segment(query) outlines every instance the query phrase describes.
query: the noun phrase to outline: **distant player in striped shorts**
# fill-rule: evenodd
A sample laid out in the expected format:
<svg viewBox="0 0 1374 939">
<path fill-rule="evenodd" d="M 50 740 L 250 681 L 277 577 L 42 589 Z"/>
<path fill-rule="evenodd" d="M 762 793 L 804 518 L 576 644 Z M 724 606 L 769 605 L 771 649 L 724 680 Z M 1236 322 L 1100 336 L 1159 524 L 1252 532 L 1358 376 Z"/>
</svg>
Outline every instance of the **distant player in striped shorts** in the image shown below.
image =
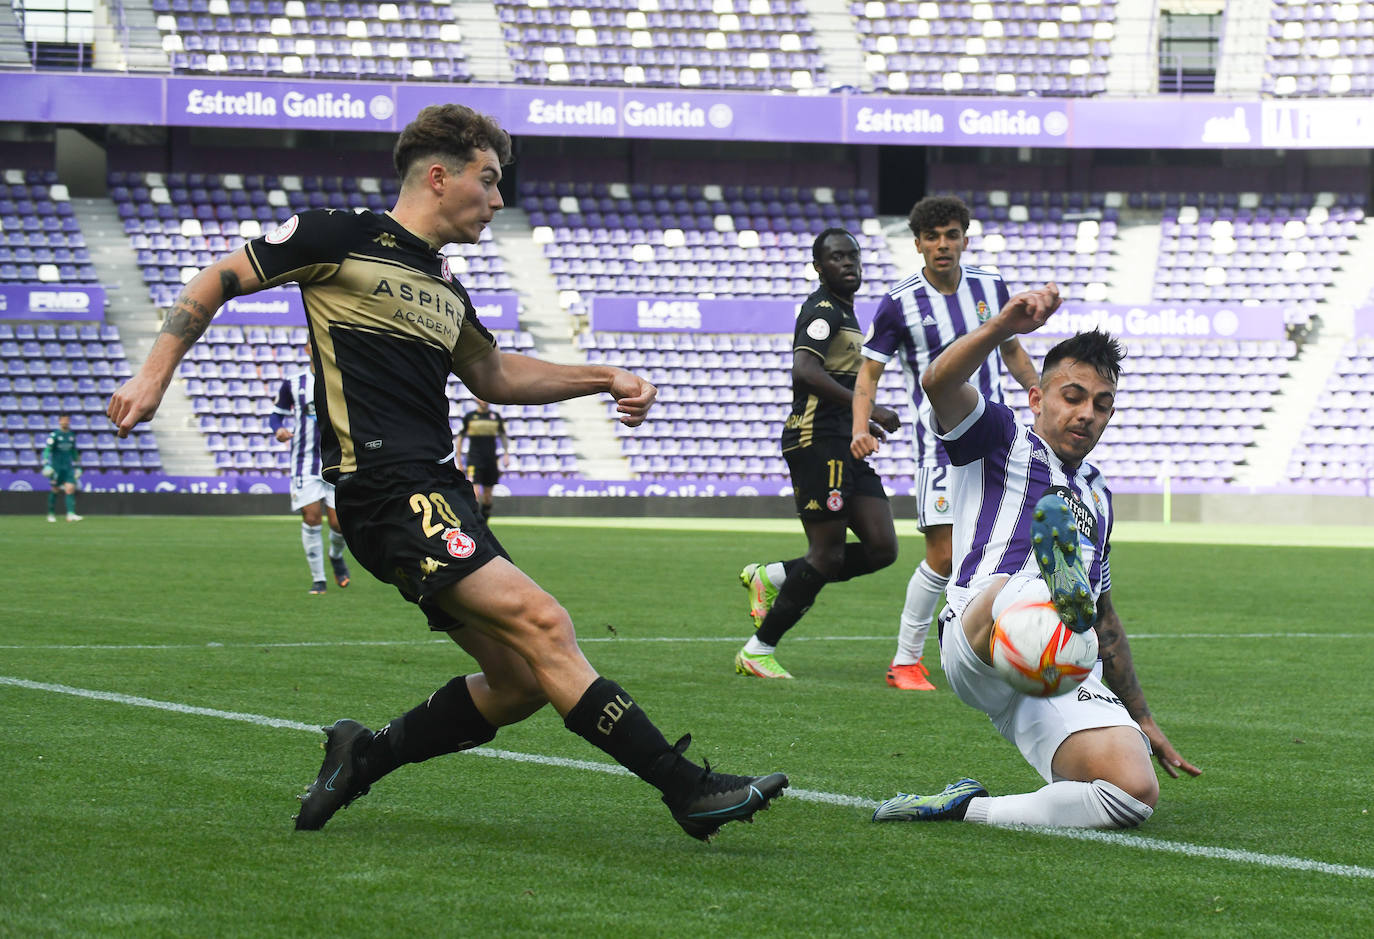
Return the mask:
<svg viewBox="0 0 1374 939">
<path fill-rule="evenodd" d="M 920 386 L 920 376 L 943 349 L 1000 310 L 1010 296 L 1007 287 L 998 273 L 961 265 L 970 219 L 968 207 L 958 197 L 940 196 L 921 199 L 909 214 L 909 225 L 925 266 L 883 296 L 862 350 L 864 358 L 854 389 L 853 420 L 855 436 L 866 436 L 879 380 L 888 361 L 899 359 L 914 412 L 911 423 L 918 470 L 917 495 L 918 525 L 925 538 L 925 557 L 910 578 L 900 622 L 897 650 L 887 670 L 886 683 L 901 690 L 934 690 L 922 659 L 926 638 L 937 605 L 951 574 L 951 526 L 955 508 L 948 485 L 949 457 L 930 425 L 929 408 Z M 1038 381 L 1034 365 L 1014 335 L 1001 344 L 978 368 L 972 380 L 988 401 L 1003 403 L 1001 363 L 1027 391 Z"/>
<path fill-rule="evenodd" d="M 321 477 L 320 432 L 315 413 L 315 386 L 313 367 L 282 381 L 269 422 L 276 439 L 290 444 L 290 494 L 292 511 L 300 511 L 302 519 L 301 538 L 313 581 L 308 593 L 315 595 L 325 594 L 327 588 L 321 537 L 324 517 L 327 513 L 330 532 L 328 554 L 336 583 L 342 588 L 350 584 L 350 573 L 343 555 L 345 542 L 335 510 L 335 487 Z"/>
<path fill-rule="evenodd" d="M 989 824 L 1129 829 L 1152 815 L 1160 794 L 1150 752 L 1169 775 L 1201 773 L 1178 754 L 1152 716 L 1137 677 L 1125 631 L 1111 600 L 1110 541 L 1113 518 L 1111 493 L 1099 471 L 1086 460 L 1112 417 L 1122 352 L 1116 340 L 1098 331 L 1078 334 L 1050 349 L 1029 401 L 1035 419 L 1032 427 L 1021 426 L 1009 408 L 990 401 L 970 381 L 991 353 L 1011 336 L 1039 329 L 1060 304 L 1055 286 L 1016 295 L 983 325 L 951 344 L 926 370 L 921 380 L 952 464 L 954 572 L 939 630 L 945 675 L 961 701 L 984 712 L 1047 783 L 1035 792 L 993 797 L 974 779 L 962 779 L 933 796 L 900 794 L 879 806 L 874 821 L 965 820 Z M 1078 688 L 1055 697 L 1032 697 L 1013 689 L 992 666 L 989 642 L 994 623 L 1010 605 L 1023 601 L 1052 603 L 1064 625 L 1080 633 L 1095 628 L 1101 657 L 1100 665 Z"/>
</svg>

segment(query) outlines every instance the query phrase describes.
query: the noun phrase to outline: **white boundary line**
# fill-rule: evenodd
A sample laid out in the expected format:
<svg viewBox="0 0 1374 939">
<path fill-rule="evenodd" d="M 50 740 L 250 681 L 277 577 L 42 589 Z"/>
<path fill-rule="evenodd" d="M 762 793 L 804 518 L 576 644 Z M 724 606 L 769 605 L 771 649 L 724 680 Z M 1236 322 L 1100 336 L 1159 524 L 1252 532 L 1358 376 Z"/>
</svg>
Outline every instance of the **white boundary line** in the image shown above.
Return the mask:
<svg viewBox="0 0 1374 939">
<path fill-rule="evenodd" d="M 412 646 L 429 645 L 452 646 L 451 641 L 442 637 L 410 640 L 350 640 L 273 642 L 130 644 L 0 644 L 0 650 L 16 651 L 149 650 L 237 649 Z M 1349 640 L 1374 638 L 1374 632 L 1360 633 L 1311 633 L 1282 632 L 1266 633 L 1207 634 L 1203 633 L 1155 634 L 1146 633 L 1129 635 L 1129 640 L 1222 640 L 1245 639 L 1272 640 L 1313 639 Z M 578 636 L 578 643 L 666 643 L 671 644 L 718 643 L 739 644 L 740 637 L 706 637 Z M 889 635 L 877 636 L 788 636 L 788 642 L 890 642 L 894 638 Z"/>
<path fill-rule="evenodd" d="M 1374 880 L 1374 868 L 1330 863 L 1284 855 L 1272 855 L 1240 850 L 1168 841 L 1114 832 L 1034 827 L 1027 830 L 1043 834 L 1146 850 L 1283 869 Z M 0 685 L 184 714 L 237 721 L 261 726 L 319 733 L 319 725 L 242 712 L 228 711 L 117 693 L 78 688 L 69 685 L 40 682 L 0 675 Z M 483 747 L 466 752 L 485 757 L 617 775 L 631 775 L 618 765 L 502 750 Z M 870 809 L 880 804 L 875 799 L 789 787 L 788 797 L 810 802 Z"/>
</svg>

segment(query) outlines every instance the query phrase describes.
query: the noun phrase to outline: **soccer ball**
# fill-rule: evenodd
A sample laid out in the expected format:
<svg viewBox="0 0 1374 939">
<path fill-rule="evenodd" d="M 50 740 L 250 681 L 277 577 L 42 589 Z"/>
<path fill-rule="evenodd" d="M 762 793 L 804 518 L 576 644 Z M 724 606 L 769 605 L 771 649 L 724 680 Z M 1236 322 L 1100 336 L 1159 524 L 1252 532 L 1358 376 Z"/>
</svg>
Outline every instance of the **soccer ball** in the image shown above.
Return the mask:
<svg viewBox="0 0 1374 939">
<path fill-rule="evenodd" d="M 1031 696 L 1050 697 L 1065 693 L 1078 686 L 1091 673 L 1098 656 L 1098 642 L 1095 630 L 1090 629 L 1083 633 L 1075 633 L 1062 623 L 1053 605 L 1047 602 L 1025 601 L 1010 606 L 994 624 L 990 644 L 992 663 L 1002 678 L 1016 690 Z"/>
</svg>

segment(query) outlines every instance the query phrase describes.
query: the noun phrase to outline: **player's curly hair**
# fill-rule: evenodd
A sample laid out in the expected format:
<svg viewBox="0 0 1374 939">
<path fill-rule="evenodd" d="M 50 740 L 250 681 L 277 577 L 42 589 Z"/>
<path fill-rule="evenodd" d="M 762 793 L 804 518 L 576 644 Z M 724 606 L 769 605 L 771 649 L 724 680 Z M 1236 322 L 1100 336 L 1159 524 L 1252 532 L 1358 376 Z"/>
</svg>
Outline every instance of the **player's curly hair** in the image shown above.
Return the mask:
<svg viewBox="0 0 1374 939">
<path fill-rule="evenodd" d="M 393 162 L 400 178 L 404 180 L 409 170 L 416 162 L 441 157 L 456 161 L 464 165 L 471 161 L 476 150 L 488 149 L 495 153 L 501 165 L 512 163 L 512 145 L 509 135 L 493 118 L 462 105 L 450 103 L 425 107 L 400 133 L 393 152 Z"/>
<path fill-rule="evenodd" d="M 1043 360 L 1041 375 L 1049 374 L 1061 361 L 1072 360 L 1092 366 L 1100 376 L 1114 383 L 1119 381 L 1120 365 L 1126 354 L 1117 339 L 1107 333 L 1095 329 L 1079 333 L 1058 343 L 1047 352 Z"/>
<path fill-rule="evenodd" d="M 908 218 L 909 226 L 913 234 L 919 237 L 922 231 L 932 231 L 945 226 L 952 222 L 957 222 L 963 231 L 967 232 L 971 218 L 969 209 L 962 199 L 954 196 L 931 196 L 922 199 L 913 206 Z"/>
<path fill-rule="evenodd" d="M 829 227 L 822 231 L 813 241 L 812 254 L 814 262 L 820 262 L 822 249 L 824 241 L 834 235 L 844 235 L 857 243 L 857 239 L 846 229 L 839 227 Z"/>
</svg>

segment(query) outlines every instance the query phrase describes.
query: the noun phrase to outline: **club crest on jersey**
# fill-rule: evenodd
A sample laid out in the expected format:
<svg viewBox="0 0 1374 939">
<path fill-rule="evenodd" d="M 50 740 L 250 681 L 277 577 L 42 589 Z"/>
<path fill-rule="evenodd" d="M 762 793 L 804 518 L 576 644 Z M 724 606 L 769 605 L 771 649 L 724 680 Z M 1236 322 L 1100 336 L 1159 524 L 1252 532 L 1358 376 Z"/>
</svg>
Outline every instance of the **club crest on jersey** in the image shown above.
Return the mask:
<svg viewBox="0 0 1374 939">
<path fill-rule="evenodd" d="M 296 231 L 299 223 L 299 219 L 298 215 L 292 215 L 290 218 L 265 236 L 264 239 L 267 243 L 275 245 L 283 243 L 289 239 Z"/>
<path fill-rule="evenodd" d="M 942 513 L 946 513 L 949 509 L 950 505 L 948 499 L 942 495 L 936 498 L 934 505 L 937 512 Z"/>
<path fill-rule="evenodd" d="M 826 501 L 826 508 L 832 512 L 838 512 L 843 508 L 844 504 L 843 498 L 839 490 L 832 489 L 829 494 Z"/>
<path fill-rule="evenodd" d="M 990 318 L 991 312 L 988 305 L 985 301 L 979 300 L 976 305 L 976 312 L 977 318 L 980 323 L 986 321 Z"/>
<path fill-rule="evenodd" d="M 440 275 L 443 280 L 447 282 L 452 282 L 453 278 L 449 258 L 445 255 L 441 261 L 441 270 Z"/>
<path fill-rule="evenodd" d="M 454 557 L 461 559 L 469 558 L 475 553 L 476 543 L 469 535 L 456 528 L 446 529 L 443 536 L 448 552 Z"/>
</svg>

